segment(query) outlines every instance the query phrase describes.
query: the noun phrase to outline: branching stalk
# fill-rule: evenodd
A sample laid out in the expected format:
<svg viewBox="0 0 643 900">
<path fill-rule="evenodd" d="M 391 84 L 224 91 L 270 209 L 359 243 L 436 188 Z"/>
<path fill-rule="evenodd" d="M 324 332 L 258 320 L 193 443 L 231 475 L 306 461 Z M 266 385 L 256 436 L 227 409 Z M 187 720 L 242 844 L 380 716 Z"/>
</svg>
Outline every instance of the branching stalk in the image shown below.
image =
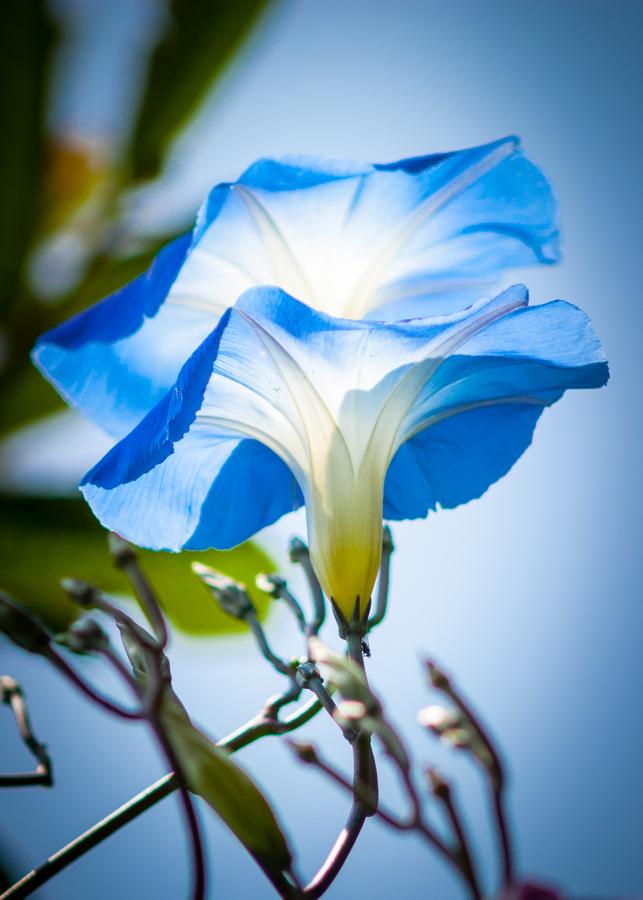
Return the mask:
<svg viewBox="0 0 643 900">
<path fill-rule="evenodd" d="M 38 888 L 103 841 L 178 789 L 180 785 L 179 778 L 175 772 L 170 772 L 127 802 L 53 855 L 44 863 L 29 873 L 0 896 L 0 900 L 20 900 L 29 896 Z M 282 721 L 268 718 L 260 714 L 216 744 L 233 753 L 261 738 L 270 735 L 279 735 L 294 731 L 314 717 L 322 708 L 315 697 Z"/>
<path fill-rule="evenodd" d="M 353 800 L 345 825 L 325 861 L 303 891 L 303 896 L 315 900 L 326 892 L 343 867 L 351 852 L 367 818 L 374 813 L 377 807 L 377 776 L 374 759 L 370 746 L 370 736 L 357 732 L 352 742 L 353 754 Z M 363 669 L 362 636 L 355 633 L 347 635 L 347 653 Z"/>
<path fill-rule="evenodd" d="M 53 782 L 51 761 L 45 745 L 37 740 L 33 730 L 23 692 L 21 687 L 11 676 L 0 676 L 0 700 L 11 708 L 18 730 L 23 742 L 38 764 L 34 772 L 0 774 L 0 787 L 13 787 L 37 785 L 50 787 Z"/>
</svg>

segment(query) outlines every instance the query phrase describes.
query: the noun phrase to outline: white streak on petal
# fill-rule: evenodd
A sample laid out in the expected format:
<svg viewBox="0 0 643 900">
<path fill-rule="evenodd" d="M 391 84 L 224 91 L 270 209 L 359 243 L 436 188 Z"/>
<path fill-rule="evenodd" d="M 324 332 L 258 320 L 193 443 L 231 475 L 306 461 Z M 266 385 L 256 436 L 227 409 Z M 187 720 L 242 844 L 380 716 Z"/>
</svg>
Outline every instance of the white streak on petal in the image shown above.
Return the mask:
<svg viewBox="0 0 643 900">
<path fill-rule="evenodd" d="M 373 299 L 387 269 L 414 235 L 438 210 L 513 153 L 515 149 L 513 143 L 507 142 L 494 149 L 430 196 L 406 218 L 374 253 L 356 288 L 347 300 L 344 315 L 357 318 L 366 314 L 373 305 Z"/>
</svg>

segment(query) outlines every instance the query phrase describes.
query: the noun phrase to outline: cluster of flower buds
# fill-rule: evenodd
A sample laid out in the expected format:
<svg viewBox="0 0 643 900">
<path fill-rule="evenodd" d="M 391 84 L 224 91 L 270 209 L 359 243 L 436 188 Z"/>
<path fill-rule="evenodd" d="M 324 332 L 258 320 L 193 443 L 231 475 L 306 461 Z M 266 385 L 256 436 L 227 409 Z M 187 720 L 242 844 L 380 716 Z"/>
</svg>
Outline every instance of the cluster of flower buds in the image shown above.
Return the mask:
<svg viewBox="0 0 643 900">
<path fill-rule="evenodd" d="M 318 664 L 332 686 L 339 692 L 342 698 L 335 711 L 334 717 L 342 729 L 347 730 L 352 729 L 375 736 L 379 739 L 387 753 L 402 770 L 409 771 L 410 761 L 406 750 L 395 729 L 385 717 L 382 704 L 370 687 L 362 670 L 352 659 L 335 655 L 319 638 L 313 638 L 309 641 L 311 658 Z"/>
<path fill-rule="evenodd" d="M 51 636 L 38 619 L 21 608 L 4 592 L 0 592 L 0 630 L 16 645 L 29 652 L 46 656 L 51 644 Z"/>
<path fill-rule="evenodd" d="M 426 668 L 432 686 L 446 697 L 452 704 L 449 708 L 439 704 L 432 704 L 420 710 L 417 717 L 419 724 L 439 737 L 441 741 L 451 747 L 468 752 L 482 765 L 489 775 L 496 779 L 501 777 L 498 758 L 487 734 L 447 675 L 431 661 L 426 661 Z"/>
</svg>

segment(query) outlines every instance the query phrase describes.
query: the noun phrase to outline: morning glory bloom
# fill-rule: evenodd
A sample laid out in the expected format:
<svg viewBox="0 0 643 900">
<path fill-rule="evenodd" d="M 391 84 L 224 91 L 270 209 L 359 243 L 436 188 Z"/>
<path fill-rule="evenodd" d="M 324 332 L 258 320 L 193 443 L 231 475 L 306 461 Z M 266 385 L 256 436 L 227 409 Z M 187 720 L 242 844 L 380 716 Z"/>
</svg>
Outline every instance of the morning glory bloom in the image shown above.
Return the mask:
<svg viewBox="0 0 643 900">
<path fill-rule="evenodd" d="M 146 417 L 89 472 L 80 487 L 100 521 L 139 545 L 170 550 L 232 547 L 305 502 L 311 558 L 322 587 L 346 618 L 365 613 L 380 561 L 383 519 L 421 518 L 438 506 L 453 507 L 477 497 L 508 471 L 529 444 L 539 415 L 568 389 L 605 385 L 608 375 L 603 351 L 584 312 L 561 300 L 529 308 L 526 288 L 516 285 L 499 295 L 446 315 L 396 322 L 336 318 L 305 305 L 276 287 L 253 288 L 244 293 L 184 365 L 174 386 Z"/>
<path fill-rule="evenodd" d="M 210 333 L 226 309 L 251 286 L 276 285 L 314 309 L 338 317 L 394 320 L 462 308 L 489 291 L 506 268 L 558 260 L 556 205 L 547 179 L 522 153 L 516 138 L 507 138 L 481 147 L 376 165 L 300 157 L 258 160 L 235 182 L 215 186 L 200 209 L 193 231 L 165 247 L 145 274 L 95 306 L 41 337 L 32 355 L 37 366 L 67 400 L 113 435 L 123 437 L 164 395 L 176 379 L 184 362 Z"/>
</svg>

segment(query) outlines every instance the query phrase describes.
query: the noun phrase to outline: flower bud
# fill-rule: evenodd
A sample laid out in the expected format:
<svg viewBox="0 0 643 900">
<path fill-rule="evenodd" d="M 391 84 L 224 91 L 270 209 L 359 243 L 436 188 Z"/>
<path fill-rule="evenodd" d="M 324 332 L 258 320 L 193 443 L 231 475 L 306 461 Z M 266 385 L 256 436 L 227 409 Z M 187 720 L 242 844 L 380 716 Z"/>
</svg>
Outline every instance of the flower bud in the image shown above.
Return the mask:
<svg viewBox="0 0 643 900">
<path fill-rule="evenodd" d="M 162 653 L 155 638 L 141 626 L 137 623 L 131 622 L 127 624 L 118 622 L 117 626 L 121 635 L 121 640 L 135 676 L 142 683 L 146 683 L 152 671 L 157 671 L 157 666 L 159 666 L 158 672 L 163 681 L 168 684 L 171 682 L 171 673 L 169 661 L 166 655 Z M 157 661 L 155 666 L 154 661 L 155 656 Z"/>
<path fill-rule="evenodd" d="M 279 597 L 282 590 L 288 586 L 286 580 L 280 574 L 267 574 L 261 573 L 256 576 L 255 583 L 258 589 L 268 594 L 275 599 Z"/>
<path fill-rule="evenodd" d="M 50 645 L 51 639 L 49 634 L 44 627 L 37 619 L 14 603 L 6 594 L 0 592 L 0 630 L 16 645 L 30 652 L 38 654 L 45 654 Z"/>
<path fill-rule="evenodd" d="M 442 670 L 438 668 L 436 664 L 430 660 L 426 660 L 425 664 L 432 686 L 438 690 L 448 690 L 450 687 L 450 681 L 447 675 Z"/>
<path fill-rule="evenodd" d="M 358 700 L 364 703 L 370 712 L 371 705 L 375 699 L 372 694 L 361 669 L 352 659 L 341 657 L 332 652 L 320 639 L 314 637 L 309 640 L 309 650 L 312 660 L 321 666 L 330 682 L 336 687 L 345 700 Z"/>
<path fill-rule="evenodd" d="M 124 568 L 127 564 L 136 560 L 136 552 L 130 543 L 114 532 L 108 534 L 108 542 L 109 550 L 113 560 L 114 564 L 117 568 Z"/>
<path fill-rule="evenodd" d="M 109 643 L 107 636 L 99 624 L 91 618 L 85 618 L 73 623 L 67 631 L 55 636 L 56 643 L 63 645 L 73 653 L 84 654 L 99 652 L 107 647 Z"/>
<path fill-rule="evenodd" d="M 290 739 L 286 739 L 286 742 L 298 757 L 300 761 L 306 764 L 313 764 L 317 763 L 319 758 L 315 746 L 309 743 L 299 742 Z"/>
<path fill-rule="evenodd" d="M 463 722 L 463 718 L 460 712 L 455 710 L 451 710 L 439 705 L 431 705 L 420 710 L 417 716 L 417 721 L 421 726 L 430 730 L 442 737 L 447 731 L 455 729 L 461 729 Z"/>
<path fill-rule="evenodd" d="M 309 556 L 309 550 L 306 544 L 299 538 L 293 537 L 290 542 L 289 547 L 289 558 L 292 563 L 299 563 L 303 559 Z"/>
<path fill-rule="evenodd" d="M 358 722 L 368 716 L 368 711 L 366 706 L 363 702 L 356 700 L 345 700 L 338 704 L 336 712 L 337 716 L 344 720 L 348 721 L 352 723 Z"/>
<path fill-rule="evenodd" d="M 244 585 L 201 563 L 195 561 L 192 565 L 192 570 L 206 585 L 210 590 L 215 600 L 226 613 L 242 621 L 251 613 L 257 612 L 246 590 Z"/>
<path fill-rule="evenodd" d="M 98 590 L 93 586 L 84 580 L 76 578 L 63 578 L 60 582 L 61 586 L 73 602 L 82 607 L 88 609 L 93 607 L 99 594 Z"/>
<path fill-rule="evenodd" d="M 450 785 L 435 768 L 429 768 L 425 771 L 428 778 L 432 793 L 438 798 L 444 800 L 448 800 L 450 795 Z"/>
</svg>

